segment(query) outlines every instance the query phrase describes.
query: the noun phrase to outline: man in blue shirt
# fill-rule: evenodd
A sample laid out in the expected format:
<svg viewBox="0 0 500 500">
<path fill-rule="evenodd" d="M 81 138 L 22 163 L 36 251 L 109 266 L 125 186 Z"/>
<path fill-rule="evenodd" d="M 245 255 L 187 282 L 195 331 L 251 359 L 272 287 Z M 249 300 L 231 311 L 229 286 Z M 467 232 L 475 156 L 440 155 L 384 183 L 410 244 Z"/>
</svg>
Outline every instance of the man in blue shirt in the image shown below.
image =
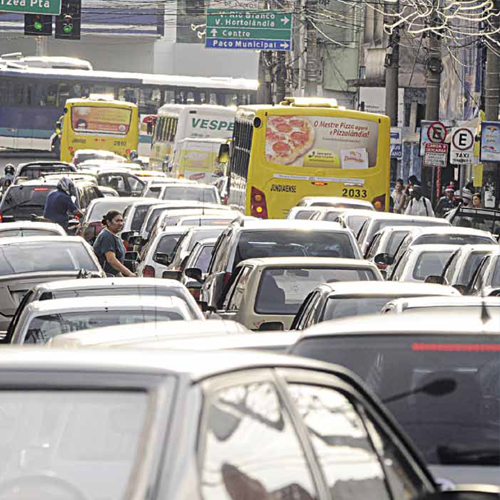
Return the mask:
<svg viewBox="0 0 500 500">
<path fill-rule="evenodd" d="M 44 218 L 45 218 L 60 225 L 65 229 L 67 229 L 68 223 L 68 214 L 73 214 L 79 217 L 83 217 L 83 212 L 76 206 L 72 200 L 71 196 L 77 192 L 72 181 L 68 177 L 64 177 L 57 183 L 57 189 L 49 194 L 46 201 L 44 209 Z"/>
</svg>

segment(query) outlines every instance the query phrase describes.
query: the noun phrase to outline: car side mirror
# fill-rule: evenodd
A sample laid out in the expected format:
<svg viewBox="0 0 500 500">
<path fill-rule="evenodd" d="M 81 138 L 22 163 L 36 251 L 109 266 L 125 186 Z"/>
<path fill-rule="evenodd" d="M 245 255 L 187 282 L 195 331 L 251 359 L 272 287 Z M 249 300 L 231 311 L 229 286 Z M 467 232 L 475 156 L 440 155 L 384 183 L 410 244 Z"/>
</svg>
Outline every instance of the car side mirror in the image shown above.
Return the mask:
<svg viewBox="0 0 500 500">
<path fill-rule="evenodd" d="M 196 268 L 189 268 L 185 270 L 184 271 L 185 276 L 200 283 L 203 283 L 203 279 L 202 272 L 200 269 Z"/>
<path fill-rule="evenodd" d="M 156 252 L 153 257 L 153 261 L 161 265 L 168 266 L 170 263 L 170 257 L 168 254 L 160 252 Z"/>
<path fill-rule="evenodd" d="M 162 275 L 162 279 L 180 280 L 182 273 L 181 271 L 164 271 Z"/>
<path fill-rule="evenodd" d="M 425 283 L 437 284 L 444 285 L 446 284 L 446 281 L 443 276 L 435 275 L 430 275 L 425 279 Z"/>
<path fill-rule="evenodd" d="M 467 295 L 468 291 L 468 287 L 465 285 L 460 284 L 451 285 L 454 286 L 452 287 L 459 291 L 462 295 Z"/>
<path fill-rule="evenodd" d="M 258 329 L 258 331 L 284 331 L 284 326 L 282 322 L 263 322 Z"/>
<path fill-rule="evenodd" d="M 383 265 L 387 266 L 392 265 L 394 261 L 394 257 L 391 256 L 387 253 L 380 253 L 382 254 L 377 254 L 374 258 L 374 263 L 377 265 Z"/>
</svg>

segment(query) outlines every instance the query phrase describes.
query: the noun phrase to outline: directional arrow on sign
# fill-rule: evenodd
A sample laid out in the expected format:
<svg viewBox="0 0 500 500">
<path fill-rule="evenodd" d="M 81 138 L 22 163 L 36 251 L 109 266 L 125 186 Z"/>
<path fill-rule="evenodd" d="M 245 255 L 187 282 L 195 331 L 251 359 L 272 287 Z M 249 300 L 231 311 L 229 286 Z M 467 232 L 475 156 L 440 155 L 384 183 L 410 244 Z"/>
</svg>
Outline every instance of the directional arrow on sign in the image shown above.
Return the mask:
<svg viewBox="0 0 500 500">
<path fill-rule="evenodd" d="M 212 28 L 211 33 L 213 37 L 217 36 L 218 32 L 217 29 L 213 29 Z"/>
<path fill-rule="evenodd" d="M 282 18 L 281 22 L 286 26 L 290 21 L 290 19 L 286 17 L 284 18 Z"/>
<path fill-rule="evenodd" d="M 280 48 L 282 48 L 287 49 L 289 46 L 288 42 L 281 42 L 280 44 Z"/>
</svg>

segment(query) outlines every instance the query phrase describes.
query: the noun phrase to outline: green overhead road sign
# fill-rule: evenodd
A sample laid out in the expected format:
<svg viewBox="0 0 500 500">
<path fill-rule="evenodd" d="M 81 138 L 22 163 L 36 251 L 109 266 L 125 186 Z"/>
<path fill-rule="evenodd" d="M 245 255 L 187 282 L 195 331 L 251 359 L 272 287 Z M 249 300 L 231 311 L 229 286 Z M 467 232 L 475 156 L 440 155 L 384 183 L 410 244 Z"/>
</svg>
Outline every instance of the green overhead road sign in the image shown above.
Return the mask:
<svg viewBox="0 0 500 500">
<path fill-rule="evenodd" d="M 61 0 L 0 0 L 0 12 L 13 12 L 23 14 L 59 15 L 61 12 Z"/>
<path fill-rule="evenodd" d="M 207 9 L 206 47 L 211 48 L 236 49 L 254 49 L 291 51 L 292 27 L 292 13 L 285 13 L 281 11 L 251 11 L 228 9 Z"/>
</svg>

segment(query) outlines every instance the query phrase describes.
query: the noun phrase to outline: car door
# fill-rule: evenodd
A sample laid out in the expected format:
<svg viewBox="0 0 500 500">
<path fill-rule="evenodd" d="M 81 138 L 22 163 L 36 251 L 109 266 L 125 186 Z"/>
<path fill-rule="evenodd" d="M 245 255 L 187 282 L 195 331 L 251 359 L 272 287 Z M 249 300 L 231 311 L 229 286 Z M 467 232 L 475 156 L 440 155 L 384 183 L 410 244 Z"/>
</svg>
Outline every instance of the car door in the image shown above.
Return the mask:
<svg viewBox="0 0 500 500">
<path fill-rule="evenodd" d="M 305 430 L 318 461 L 332 498 L 348 498 L 352 500 L 388 500 L 395 499 L 409 500 L 419 497 L 422 493 L 434 491 L 436 485 L 416 451 L 381 407 L 363 393 L 346 377 L 339 378 L 325 373 L 293 369 L 279 370 L 279 377 L 285 385 L 297 416 Z"/>
<path fill-rule="evenodd" d="M 270 500 L 275 499 L 326 500 L 324 493 L 320 494 L 322 481 L 310 450 L 305 450 L 293 422 L 289 409 L 273 379 L 272 369 L 262 369 L 220 376 L 204 383 L 204 405 L 199 433 L 197 454 L 200 471 L 201 499 L 208 500 L 216 498 L 221 500 L 240 499 Z"/>
</svg>

